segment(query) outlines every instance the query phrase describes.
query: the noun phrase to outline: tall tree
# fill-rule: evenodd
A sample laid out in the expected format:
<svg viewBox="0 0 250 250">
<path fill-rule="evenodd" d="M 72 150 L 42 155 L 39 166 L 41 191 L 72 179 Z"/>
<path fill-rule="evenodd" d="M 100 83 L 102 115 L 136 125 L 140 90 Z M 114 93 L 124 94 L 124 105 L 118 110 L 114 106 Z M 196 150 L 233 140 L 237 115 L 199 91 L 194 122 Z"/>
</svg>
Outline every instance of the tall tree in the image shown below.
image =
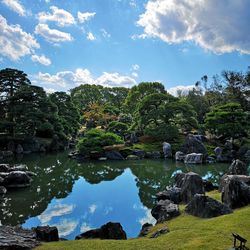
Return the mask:
<svg viewBox="0 0 250 250">
<path fill-rule="evenodd" d="M 8 133 L 12 136 L 16 135 L 15 134 L 15 129 L 14 131 L 15 123 L 14 109 L 16 98 L 14 96 L 15 94 L 21 87 L 26 86 L 31 84 L 29 79 L 28 79 L 26 74 L 22 71 L 15 69 L 7 68 L 0 71 L 0 99 L 1 115 L 5 120 L 1 122 L 1 127 L 3 131 L 3 132 L 8 131 Z"/>
</svg>

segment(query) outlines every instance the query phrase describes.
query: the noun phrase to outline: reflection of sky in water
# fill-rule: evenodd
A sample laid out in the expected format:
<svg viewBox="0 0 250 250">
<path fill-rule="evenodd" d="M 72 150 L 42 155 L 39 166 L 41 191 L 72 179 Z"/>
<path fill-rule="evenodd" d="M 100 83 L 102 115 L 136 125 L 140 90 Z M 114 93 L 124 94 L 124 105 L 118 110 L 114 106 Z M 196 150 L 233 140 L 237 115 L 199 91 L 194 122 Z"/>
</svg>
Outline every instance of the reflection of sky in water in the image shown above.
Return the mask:
<svg viewBox="0 0 250 250">
<path fill-rule="evenodd" d="M 60 236 L 69 239 L 74 239 L 74 237 L 82 232 L 95 228 L 97 228 L 110 221 L 115 222 L 120 222 L 126 232 L 128 237 L 137 237 L 142 225 L 147 222 L 154 223 L 155 221 L 151 215 L 150 210 L 143 206 L 138 195 L 138 188 L 136 185 L 135 178 L 130 169 L 126 169 L 123 174 L 112 181 L 103 181 L 98 184 L 89 184 L 82 177 L 77 181 L 75 183 L 72 192 L 65 199 L 53 199 L 50 203 L 45 211 L 39 216 L 28 219 L 23 226 L 27 228 L 39 225 L 48 225 L 55 226 L 59 229 Z"/>
</svg>

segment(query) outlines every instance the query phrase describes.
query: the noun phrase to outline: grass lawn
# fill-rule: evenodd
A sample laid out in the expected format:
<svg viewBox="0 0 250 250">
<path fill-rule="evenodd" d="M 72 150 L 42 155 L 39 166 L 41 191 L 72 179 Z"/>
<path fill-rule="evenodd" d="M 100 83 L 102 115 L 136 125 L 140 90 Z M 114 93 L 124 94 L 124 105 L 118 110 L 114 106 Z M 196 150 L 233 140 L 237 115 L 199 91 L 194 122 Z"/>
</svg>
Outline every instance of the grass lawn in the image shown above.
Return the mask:
<svg viewBox="0 0 250 250">
<path fill-rule="evenodd" d="M 160 224 L 153 227 L 149 235 L 158 229 L 167 226 L 170 230 L 170 232 L 155 239 L 146 238 L 132 239 L 124 241 L 106 240 L 87 240 L 69 241 L 43 244 L 36 250 L 55 249 L 76 250 L 83 249 L 120 250 L 126 249 L 131 250 L 137 249 L 148 250 L 160 249 L 169 250 L 171 249 L 176 250 L 181 249 L 190 250 L 188 249 L 215 250 L 219 249 L 223 250 L 228 249 L 233 246 L 232 239 L 232 232 L 236 232 L 249 241 L 247 245 L 249 248 L 250 244 L 250 206 L 235 210 L 233 214 L 226 215 L 210 219 L 202 219 L 187 215 L 184 211 L 185 206 L 181 205 L 180 208 L 182 212 L 180 216 L 163 224 Z M 216 199 L 220 198 L 219 192 L 210 192 L 208 195 Z"/>
</svg>

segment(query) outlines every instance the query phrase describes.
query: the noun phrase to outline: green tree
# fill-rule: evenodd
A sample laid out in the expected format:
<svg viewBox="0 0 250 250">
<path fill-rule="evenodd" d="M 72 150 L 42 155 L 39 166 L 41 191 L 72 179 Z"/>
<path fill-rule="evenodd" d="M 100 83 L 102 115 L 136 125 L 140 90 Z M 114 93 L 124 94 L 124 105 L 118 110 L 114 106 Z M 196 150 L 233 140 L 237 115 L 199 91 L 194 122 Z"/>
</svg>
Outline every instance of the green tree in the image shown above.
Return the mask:
<svg viewBox="0 0 250 250">
<path fill-rule="evenodd" d="M 71 135 L 76 134 L 80 126 L 80 115 L 77 108 L 76 108 L 71 99 L 71 96 L 64 92 L 55 92 L 51 94 L 50 93 L 49 99 L 57 106 L 59 119 L 63 127 L 63 131 L 66 135 L 70 136 Z"/>
<path fill-rule="evenodd" d="M 233 139 L 242 137 L 247 135 L 247 131 L 249 128 L 249 114 L 248 116 L 246 112 L 244 112 L 240 104 L 236 103 L 227 103 L 227 104 L 214 107 L 213 110 L 206 115 L 205 124 L 206 128 L 213 134 L 217 136 L 222 136 L 225 138 L 231 138 Z"/>
<path fill-rule="evenodd" d="M 22 87 L 31 84 L 29 79 L 28 79 L 26 74 L 22 71 L 15 69 L 7 68 L 0 71 L 0 102 L 1 114 L 0 112 L 1 118 L 0 127 L 2 131 L 3 132 L 7 132 L 12 136 L 16 135 L 15 134 L 15 125 L 16 121 L 15 120 L 14 109 L 16 98 L 14 98 L 15 95 L 18 90 Z"/>
</svg>

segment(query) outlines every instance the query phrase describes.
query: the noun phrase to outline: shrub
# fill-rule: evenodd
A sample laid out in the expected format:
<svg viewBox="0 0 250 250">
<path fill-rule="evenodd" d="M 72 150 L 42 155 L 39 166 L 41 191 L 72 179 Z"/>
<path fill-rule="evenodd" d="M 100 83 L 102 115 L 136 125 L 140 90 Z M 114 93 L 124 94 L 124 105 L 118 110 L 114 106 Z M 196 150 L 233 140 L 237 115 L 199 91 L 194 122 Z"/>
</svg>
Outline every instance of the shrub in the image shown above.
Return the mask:
<svg viewBox="0 0 250 250">
<path fill-rule="evenodd" d="M 54 133 L 54 129 L 52 125 L 48 122 L 46 122 L 42 124 L 38 127 L 36 134 L 38 137 L 47 138 L 52 138 Z"/>
<path fill-rule="evenodd" d="M 123 136 L 124 136 L 124 135 L 128 130 L 128 125 L 122 122 L 121 122 L 114 121 L 110 122 L 108 126 L 107 131 L 112 132 L 118 135 Z"/>
<path fill-rule="evenodd" d="M 82 139 L 79 140 L 77 147 L 80 153 L 84 154 L 88 154 L 89 152 L 94 151 L 100 152 L 103 151 L 103 147 L 112 145 L 116 144 L 120 144 L 124 142 L 121 138 L 121 137 L 111 132 L 104 132 L 103 130 L 97 129 L 90 129 L 92 130 L 87 131 Z"/>
</svg>

